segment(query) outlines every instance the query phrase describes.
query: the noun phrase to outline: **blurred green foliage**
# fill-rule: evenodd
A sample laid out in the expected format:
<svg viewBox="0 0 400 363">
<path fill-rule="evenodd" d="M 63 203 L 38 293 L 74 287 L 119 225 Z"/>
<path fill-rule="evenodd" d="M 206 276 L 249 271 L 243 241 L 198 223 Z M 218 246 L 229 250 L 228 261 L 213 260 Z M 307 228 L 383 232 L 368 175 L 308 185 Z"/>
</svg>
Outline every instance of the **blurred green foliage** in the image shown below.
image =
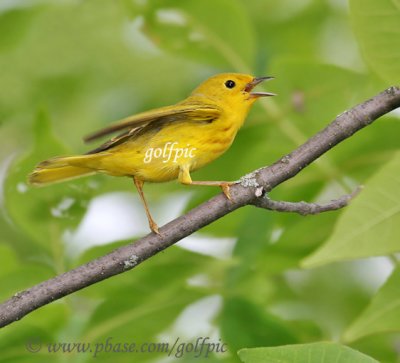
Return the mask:
<svg viewBox="0 0 400 363">
<path fill-rule="evenodd" d="M 398 0 L 320 0 L 278 1 L 210 0 L 162 1 L 138 0 L 0 1 L 0 101 L 2 204 L 0 219 L 0 295 L 3 300 L 24 289 L 106 253 L 128 241 L 119 241 L 99 246 L 85 245 L 80 253 L 70 254 L 69 239 L 86 220 L 89 201 L 116 190 L 134 194 L 131 180 L 98 176 L 35 190 L 26 184 L 26 176 L 38 161 L 60 154 L 86 152 L 82 136 L 120 117 L 182 100 L 200 81 L 217 72 L 236 72 L 276 76 L 276 80 L 264 86 L 280 96 L 257 103 L 228 153 L 194 175 L 197 180 L 236 179 L 255 168 L 268 165 L 306 140 L 340 113 L 400 80 L 400 5 Z M 398 258 L 393 254 L 399 251 L 399 118 L 393 113 L 345 141 L 297 176 L 272 192 L 273 199 L 323 201 L 351 191 L 356 185 L 365 184 L 365 191 L 345 210 L 307 217 L 274 213 L 247 207 L 223 218 L 197 233 L 219 249 L 224 238 L 234 241 L 233 252 L 217 259 L 211 251 L 201 254 L 174 246 L 129 272 L 90 287 L 40 309 L 0 331 L 1 360 L 9 362 L 64 361 L 88 362 L 94 357 L 91 353 L 48 353 L 46 343 L 63 342 L 104 343 L 110 336 L 114 342 L 175 342 L 194 342 L 200 337 L 210 337 L 210 341 L 226 343 L 228 352 L 199 357 L 188 351 L 180 358 L 172 353 L 171 360 L 219 362 L 280 362 L 333 362 L 340 356 L 340 362 L 400 362 L 398 347 L 400 342 Z M 150 204 L 163 221 L 171 220 L 175 194 L 190 195 L 186 210 L 215 194 L 217 190 L 185 187 L 175 182 L 145 187 Z M 103 352 L 96 357 L 96 361 L 156 361 L 167 357 L 167 353 L 130 354 Z M 43 342 L 40 353 L 31 353 L 25 344 Z"/>
<path fill-rule="evenodd" d="M 313 362 L 328 363 L 332 362 L 351 363 L 377 363 L 378 361 L 360 353 L 335 343 L 322 342 L 318 343 L 297 345 L 278 347 L 244 349 L 239 352 L 240 357 L 244 363 L 262 362 L 269 363 L 273 363 L 308 362 Z"/>
</svg>

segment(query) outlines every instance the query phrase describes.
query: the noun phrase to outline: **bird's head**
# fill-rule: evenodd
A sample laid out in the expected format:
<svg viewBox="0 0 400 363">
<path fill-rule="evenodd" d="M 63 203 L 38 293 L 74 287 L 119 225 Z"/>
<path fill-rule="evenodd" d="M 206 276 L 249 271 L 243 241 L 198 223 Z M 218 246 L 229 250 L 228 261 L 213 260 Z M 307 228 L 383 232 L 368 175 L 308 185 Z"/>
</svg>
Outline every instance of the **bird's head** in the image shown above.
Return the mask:
<svg viewBox="0 0 400 363">
<path fill-rule="evenodd" d="M 254 77 L 246 74 L 228 73 L 224 73 L 213 76 L 206 80 L 192 92 L 191 97 L 203 97 L 208 99 L 223 106 L 230 107 L 234 107 L 242 104 L 245 106 L 249 106 L 256 100 L 261 97 L 274 96 L 274 93 L 266 92 L 253 92 L 253 90 L 257 85 L 266 80 L 272 79 L 274 77 Z"/>
</svg>

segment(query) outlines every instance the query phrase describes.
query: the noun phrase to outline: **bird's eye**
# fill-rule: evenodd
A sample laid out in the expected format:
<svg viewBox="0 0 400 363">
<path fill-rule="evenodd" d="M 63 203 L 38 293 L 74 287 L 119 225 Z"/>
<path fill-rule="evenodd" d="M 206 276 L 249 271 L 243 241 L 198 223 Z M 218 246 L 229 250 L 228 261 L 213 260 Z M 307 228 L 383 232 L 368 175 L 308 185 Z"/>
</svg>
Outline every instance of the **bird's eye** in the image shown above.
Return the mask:
<svg viewBox="0 0 400 363">
<path fill-rule="evenodd" d="M 235 87 L 236 83 L 232 80 L 227 80 L 225 83 L 225 85 L 226 87 L 231 89 Z"/>
</svg>

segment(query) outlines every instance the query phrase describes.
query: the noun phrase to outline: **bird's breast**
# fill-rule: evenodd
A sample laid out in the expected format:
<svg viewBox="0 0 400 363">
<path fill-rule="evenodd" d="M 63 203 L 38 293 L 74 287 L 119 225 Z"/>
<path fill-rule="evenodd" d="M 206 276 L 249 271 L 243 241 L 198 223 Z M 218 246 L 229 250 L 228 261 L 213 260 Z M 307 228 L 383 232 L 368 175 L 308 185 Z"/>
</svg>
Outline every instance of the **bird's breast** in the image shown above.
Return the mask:
<svg viewBox="0 0 400 363">
<path fill-rule="evenodd" d="M 238 124 L 237 120 L 222 117 L 212 122 L 194 125 L 190 123 L 184 124 L 172 124 L 162 129 L 151 137 L 135 139 L 119 148 L 124 150 L 116 154 L 112 157 L 113 163 L 118 164 L 119 170 L 124 170 L 127 175 L 134 174 L 146 181 L 158 182 L 176 179 L 182 165 L 188 166 L 191 171 L 197 170 L 211 162 L 223 154 L 231 145 L 235 137 L 238 130 Z"/>
</svg>

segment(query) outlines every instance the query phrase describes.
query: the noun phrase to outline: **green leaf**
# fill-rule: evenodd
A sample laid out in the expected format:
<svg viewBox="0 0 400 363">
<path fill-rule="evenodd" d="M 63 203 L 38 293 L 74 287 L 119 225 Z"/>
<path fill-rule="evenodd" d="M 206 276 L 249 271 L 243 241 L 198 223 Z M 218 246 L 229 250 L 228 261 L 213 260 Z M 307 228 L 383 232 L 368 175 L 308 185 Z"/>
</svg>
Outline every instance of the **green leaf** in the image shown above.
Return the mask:
<svg viewBox="0 0 400 363">
<path fill-rule="evenodd" d="M 230 350 L 234 351 L 244 347 L 255 347 L 263 345 L 277 345 L 294 343 L 298 342 L 286 323 L 277 317 L 265 311 L 264 309 L 244 298 L 233 297 L 225 300 L 223 309 L 221 315 L 221 332 L 223 339 L 228 345 Z"/>
<path fill-rule="evenodd" d="M 7 245 L 19 253 L 25 254 L 27 256 L 34 254 L 35 250 L 34 246 L 28 243 L 26 237 L 19 229 L 15 227 L 5 214 L 6 213 L 0 213 L 0 228 L 1 232 L 0 241 L 0 245 L 4 244 Z"/>
<path fill-rule="evenodd" d="M 288 57 L 277 57 L 271 64 L 269 72 L 278 78 L 266 86 L 278 94 L 273 100 L 284 114 L 280 117 L 287 120 L 302 133 L 303 142 L 327 125 L 327 123 L 345 110 L 364 98 L 370 95 L 369 79 L 362 74 L 333 65 L 320 63 L 309 59 Z M 290 133 L 285 128 L 285 123 L 280 119 L 278 125 L 286 135 Z M 268 111 L 269 99 L 265 103 L 265 107 Z M 355 92 L 354 84 L 360 85 Z"/>
<path fill-rule="evenodd" d="M 265 301 L 266 297 L 270 295 L 271 284 L 265 278 L 264 271 L 265 265 L 268 265 L 268 253 L 270 245 L 268 240 L 272 232 L 274 216 L 264 210 L 252 208 L 247 210 L 245 217 L 238 226 L 237 234 L 238 238 L 234 248 L 233 255 L 235 264 L 227 271 L 225 279 L 225 285 L 228 297 L 233 295 L 240 294 L 250 300 Z"/>
<path fill-rule="evenodd" d="M 5 300 L 22 290 L 23 290 L 49 278 L 51 272 L 48 266 L 42 263 L 38 263 L 32 259 L 25 258 L 23 263 L 10 244 L 0 244 L 0 287 L 1 285 L 0 294 L 0 301 Z"/>
<path fill-rule="evenodd" d="M 350 342 L 357 340 L 365 336 L 378 333 L 393 331 L 400 331 L 400 297 L 399 293 L 400 279 L 400 268 L 397 268 L 373 298 L 369 305 L 344 333 L 343 337 L 345 341 Z"/>
<path fill-rule="evenodd" d="M 370 335 L 354 342 L 351 345 L 352 348 L 362 352 L 365 354 L 373 357 L 382 363 L 387 363 L 398 362 L 398 351 L 395 349 L 393 349 L 393 342 L 398 339 L 398 333 L 393 332 L 391 333 L 384 333 L 376 335 Z"/>
<path fill-rule="evenodd" d="M 28 362 L 43 362 L 43 358 L 49 354 L 47 348 L 47 343 L 57 342 L 61 339 L 57 333 L 64 328 L 72 311 L 65 302 L 57 302 L 39 309 L 25 317 L 22 321 L 13 323 L 12 325 L 0 330 L 0 348 L 3 352 L 2 357 L 2 361 L 7 362 L 23 363 Z M 29 349 L 40 349 L 40 352 L 35 353 Z M 59 361 L 54 355 L 52 361 L 57 362 Z"/>
<path fill-rule="evenodd" d="M 86 209 L 85 195 L 82 189 L 76 187 L 85 182 L 79 181 L 65 185 L 54 185 L 43 188 L 37 188 L 27 185 L 27 179 L 28 175 L 40 161 L 47 159 L 56 155 L 65 154 L 65 149 L 55 138 L 51 131 L 50 121 L 44 113 L 39 113 L 34 125 L 34 133 L 35 139 L 33 152 L 12 164 L 5 182 L 5 204 L 6 210 L 14 224 L 24 233 L 35 243 L 41 248 L 50 249 L 52 245 L 60 245 L 62 232 L 67 227 L 72 227 L 76 225 Z"/>
<path fill-rule="evenodd" d="M 340 167 L 342 172 L 346 175 L 356 180 L 364 180 L 372 175 L 384 165 L 393 155 L 399 148 L 399 143 L 398 136 L 400 133 L 400 123 L 397 119 L 386 116 L 373 125 L 364 129 L 358 134 L 334 148 L 330 153 Z"/>
<path fill-rule="evenodd" d="M 398 239 L 400 232 L 400 180 L 399 176 L 400 162 L 400 152 L 397 152 L 391 161 L 390 161 L 368 181 L 362 191 L 342 213 L 332 235 L 324 245 L 310 256 L 302 261 L 302 265 L 308 268 L 336 261 L 365 257 L 390 254 L 400 250 L 400 245 Z"/>
<path fill-rule="evenodd" d="M 379 1 L 373 0 L 350 0 L 350 13 L 354 28 L 357 37 L 363 54 L 368 64 L 378 75 L 391 84 L 396 84 L 400 82 L 400 0 L 383 0 Z"/>
<path fill-rule="evenodd" d="M 36 362 L 34 353 L 33 355 L 25 348 L 27 343 L 40 340 L 43 343 L 54 340 L 57 333 L 60 329 L 64 327 L 72 311 L 67 305 L 66 300 L 62 300 L 52 303 L 32 312 L 23 318 L 22 322 L 15 322 L 6 328 L 0 330 L 0 348 L 3 353 L 2 360 L 9 362 L 27 362 L 32 360 L 24 354 L 33 356 L 32 362 Z M 18 296 L 19 291 L 25 289 L 49 278 L 49 269 L 48 267 L 26 259 L 22 264 L 18 257 L 9 245 L 0 245 L 0 301 L 4 301 L 14 296 Z"/>
<path fill-rule="evenodd" d="M 261 348 L 245 349 L 240 350 L 238 354 L 242 362 L 247 363 L 327 363 L 337 362 L 344 363 L 379 363 L 376 360 L 348 347 L 336 343 L 326 342 L 308 344 Z"/>
<path fill-rule="evenodd" d="M 254 60 L 255 47 L 254 36 L 250 20 L 239 1 L 231 0 L 221 0 L 185 1 L 173 0 L 166 2 L 158 0 L 153 2 L 145 14 L 145 22 L 142 28 L 144 32 L 156 45 L 173 54 L 186 57 L 197 62 L 206 63 L 216 66 L 231 67 L 237 70 L 245 71 Z"/>
<path fill-rule="evenodd" d="M 273 272 L 285 271 L 290 268 L 295 268 L 299 266 L 300 261 L 313 251 L 321 242 L 328 238 L 332 232 L 335 221 L 337 220 L 338 212 L 322 213 L 318 215 L 309 216 L 291 215 L 286 215 L 280 216 L 275 229 L 276 233 L 282 232 L 278 240 L 271 244 L 265 256 L 265 268 Z"/>
<path fill-rule="evenodd" d="M 332 17 L 332 13 L 328 3 L 321 1 L 298 1 L 282 0 L 269 2 L 263 1 L 249 1 L 245 3 L 252 19 L 252 23 L 257 30 L 258 49 L 258 64 L 263 72 L 266 65 L 278 55 L 293 58 L 304 57 L 316 59 L 320 59 L 320 56 L 316 50 L 316 44 L 320 42 L 321 30 Z"/>
<path fill-rule="evenodd" d="M 19 46 L 21 41 L 27 33 L 29 29 L 29 26 L 35 14 L 35 11 L 27 11 L 24 9 L 15 9 L 9 11 L 0 13 L 0 34 L 4 35 L 0 38 L 0 53 L 5 53 L 11 49 Z"/>
<path fill-rule="evenodd" d="M 0 300 L 7 299 L 18 292 L 43 281 L 49 278 L 53 272 L 47 263 L 44 263 L 36 257 L 33 246 L 23 246 L 27 243 L 26 239 L 22 240 L 18 240 L 19 246 L 17 247 L 11 243 L 4 244 L 0 244 L 0 296 Z"/>
</svg>

